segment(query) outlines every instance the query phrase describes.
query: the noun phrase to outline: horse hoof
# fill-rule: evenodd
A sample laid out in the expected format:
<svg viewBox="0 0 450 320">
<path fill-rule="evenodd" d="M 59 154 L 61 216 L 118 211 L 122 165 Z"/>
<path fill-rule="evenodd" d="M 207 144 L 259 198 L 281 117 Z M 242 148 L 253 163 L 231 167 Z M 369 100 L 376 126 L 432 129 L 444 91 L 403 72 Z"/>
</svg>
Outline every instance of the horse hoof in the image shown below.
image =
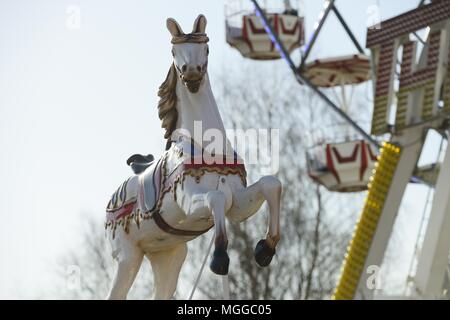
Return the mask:
<svg viewBox="0 0 450 320">
<path fill-rule="evenodd" d="M 229 257 L 227 253 L 224 249 L 215 249 L 212 260 L 210 264 L 210 268 L 213 273 L 220 275 L 226 275 L 228 274 L 229 262 Z"/>
<path fill-rule="evenodd" d="M 276 251 L 267 244 L 266 240 L 262 239 L 257 244 L 255 248 L 254 253 L 255 259 L 258 265 L 262 267 L 267 267 L 270 263 Z"/>
</svg>

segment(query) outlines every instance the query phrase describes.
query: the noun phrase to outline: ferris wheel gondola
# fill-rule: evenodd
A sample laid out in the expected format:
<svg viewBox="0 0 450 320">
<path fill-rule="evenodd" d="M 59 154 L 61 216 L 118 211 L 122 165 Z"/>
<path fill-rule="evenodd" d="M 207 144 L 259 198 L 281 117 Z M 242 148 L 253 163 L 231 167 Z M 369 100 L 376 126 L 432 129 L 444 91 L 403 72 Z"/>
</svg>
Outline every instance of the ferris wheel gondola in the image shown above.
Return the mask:
<svg viewBox="0 0 450 320">
<path fill-rule="evenodd" d="M 371 75 L 370 72 L 370 60 L 368 56 L 361 54 L 356 54 L 352 55 L 315 60 L 306 64 L 303 73 L 312 83 L 319 87 L 329 88 L 332 87 L 346 85 L 355 85 L 369 80 Z"/>
<path fill-rule="evenodd" d="M 235 9 L 229 9 L 226 18 L 226 40 L 228 44 L 239 51 L 243 57 L 258 60 L 270 60 L 279 59 L 280 55 L 278 51 L 274 46 L 261 21 L 254 11 L 248 10 Z M 304 19 L 298 15 L 298 11 L 291 6 L 289 1 L 284 1 L 284 9 L 279 8 L 267 10 L 267 17 L 273 29 L 289 53 L 300 47 L 304 44 Z"/>
</svg>

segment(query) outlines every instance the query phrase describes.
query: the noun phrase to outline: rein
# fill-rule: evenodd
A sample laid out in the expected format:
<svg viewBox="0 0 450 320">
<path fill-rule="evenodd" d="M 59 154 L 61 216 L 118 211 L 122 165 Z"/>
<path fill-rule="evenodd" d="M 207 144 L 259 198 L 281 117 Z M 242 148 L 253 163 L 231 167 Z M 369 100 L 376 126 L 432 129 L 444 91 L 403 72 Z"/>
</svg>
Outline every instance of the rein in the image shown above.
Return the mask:
<svg viewBox="0 0 450 320">
<path fill-rule="evenodd" d="M 203 77 L 206 72 L 207 68 L 208 62 L 205 62 L 202 66 L 202 71 L 200 73 L 202 77 Z M 182 70 L 180 68 L 177 64 L 174 63 L 175 68 L 176 68 L 179 73 L 180 78 L 182 78 L 183 74 Z M 201 79 L 197 80 L 194 81 L 201 81 Z"/>
</svg>

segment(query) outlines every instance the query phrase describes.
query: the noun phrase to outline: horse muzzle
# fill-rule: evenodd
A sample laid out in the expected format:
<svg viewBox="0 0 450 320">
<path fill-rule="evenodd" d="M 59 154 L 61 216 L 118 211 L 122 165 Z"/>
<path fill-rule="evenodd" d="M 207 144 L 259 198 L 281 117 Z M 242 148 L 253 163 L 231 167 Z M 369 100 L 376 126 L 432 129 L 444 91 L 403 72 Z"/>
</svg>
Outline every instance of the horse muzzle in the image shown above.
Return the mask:
<svg viewBox="0 0 450 320">
<path fill-rule="evenodd" d="M 198 66 L 184 64 L 181 68 L 175 65 L 179 73 L 179 76 L 182 82 L 187 88 L 189 92 L 194 93 L 198 92 L 203 80 L 207 67 L 207 62 L 203 65 L 196 65 Z"/>
<path fill-rule="evenodd" d="M 201 74 L 197 74 L 195 75 L 183 75 L 182 74 L 181 79 L 183 83 L 191 93 L 195 93 L 199 91 L 200 86 L 202 83 L 203 79 L 203 75 Z"/>
</svg>

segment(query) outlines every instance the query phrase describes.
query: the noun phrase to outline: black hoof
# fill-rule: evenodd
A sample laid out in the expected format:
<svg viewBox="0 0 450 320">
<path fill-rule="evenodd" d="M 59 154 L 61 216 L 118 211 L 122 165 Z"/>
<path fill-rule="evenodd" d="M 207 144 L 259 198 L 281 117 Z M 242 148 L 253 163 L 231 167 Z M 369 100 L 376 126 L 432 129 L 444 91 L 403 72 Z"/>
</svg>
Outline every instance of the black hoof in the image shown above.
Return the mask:
<svg viewBox="0 0 450 320">
<path fill-rule="evenodd" d="M 255 259 L 258 265 L 262 267 L 265 267 L 269 265 L 276 251 L 272 248 L 268 246 L 267 242 L 263 239 L 258 242 L 255 248 L 254 253 Z"/>
<path fill-rule="evenodd" d="M 227 253 L 224 249 L 215 249 L 212 260 L 210 264 L 210 268 L 213 273 L 220 275 L 226 275 L 228 274 L 229 262 L 229 257 Z"/>
</svg>

